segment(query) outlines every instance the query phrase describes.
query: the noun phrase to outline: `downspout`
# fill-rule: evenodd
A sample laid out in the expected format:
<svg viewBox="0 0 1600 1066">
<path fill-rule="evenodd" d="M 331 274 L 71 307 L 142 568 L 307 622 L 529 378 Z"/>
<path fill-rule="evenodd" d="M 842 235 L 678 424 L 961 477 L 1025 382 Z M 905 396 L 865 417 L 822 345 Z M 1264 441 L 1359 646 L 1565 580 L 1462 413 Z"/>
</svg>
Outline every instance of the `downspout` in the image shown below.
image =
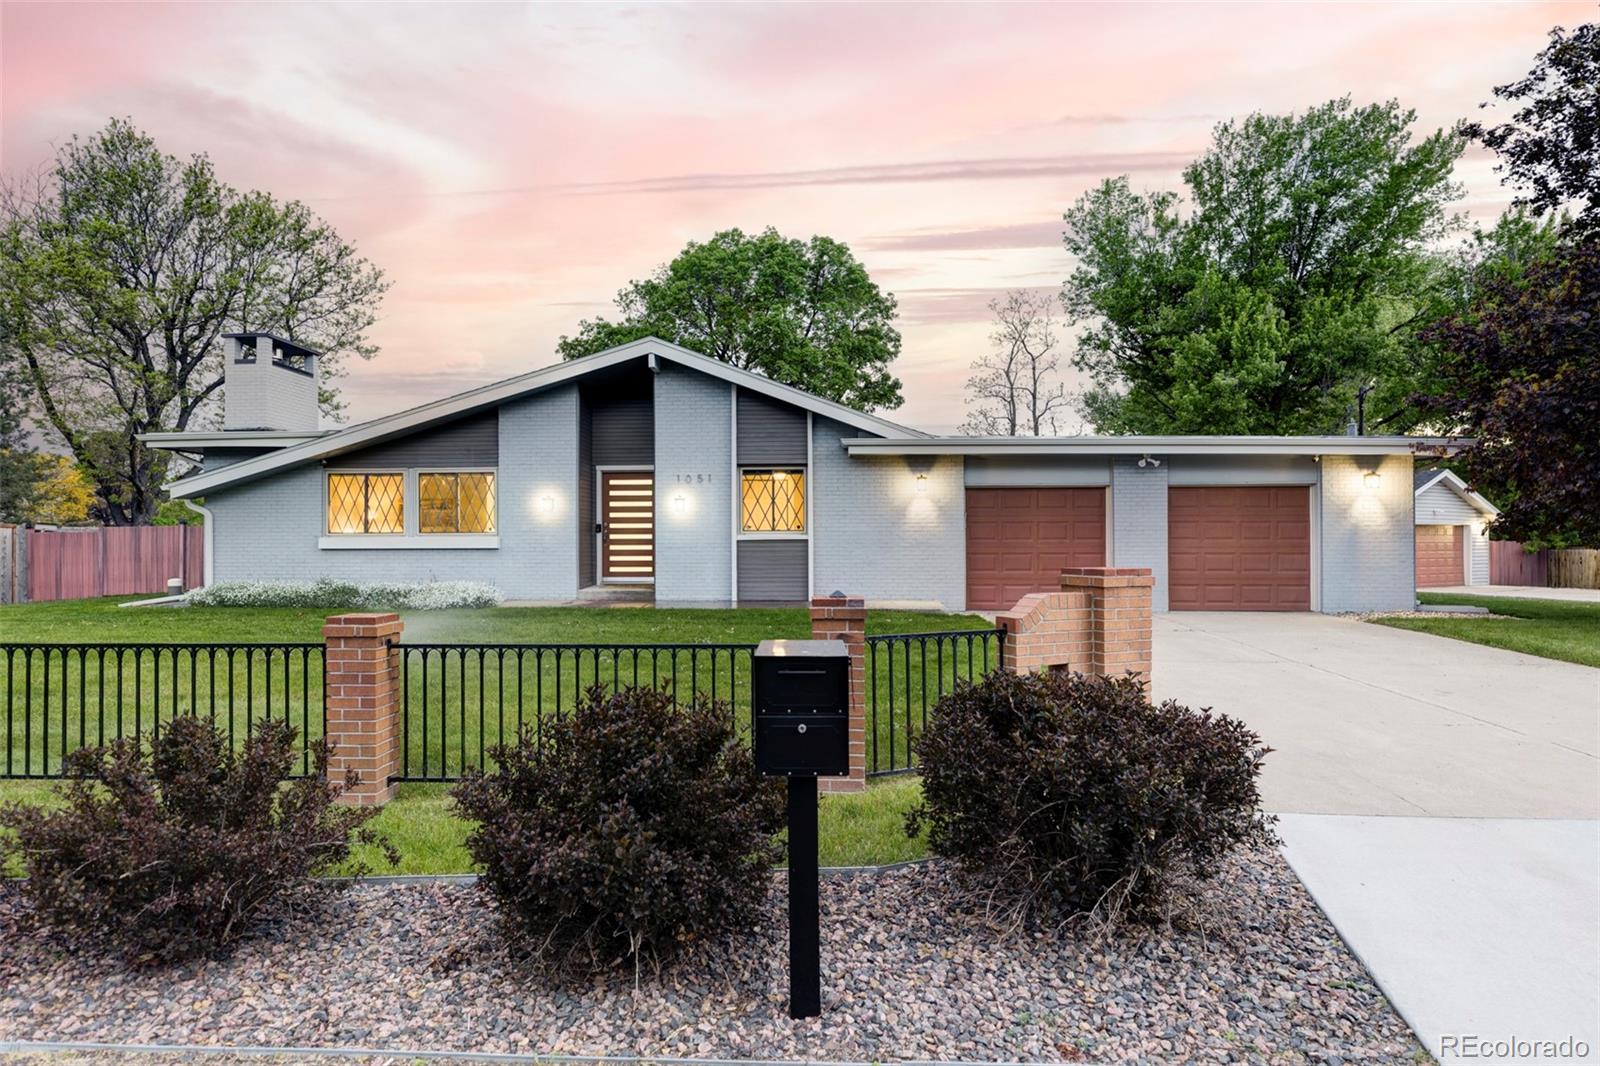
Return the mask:
<svg viewBox="0 0 1600 1066">
<path fill-rule="evenodd" d="M 200 515 L 203 521 L 203 587 L 213 584 L 214 562 L 214 516 L 208 508 L 189 499 L 181 501 L 190 509 Z"/>
</svg>

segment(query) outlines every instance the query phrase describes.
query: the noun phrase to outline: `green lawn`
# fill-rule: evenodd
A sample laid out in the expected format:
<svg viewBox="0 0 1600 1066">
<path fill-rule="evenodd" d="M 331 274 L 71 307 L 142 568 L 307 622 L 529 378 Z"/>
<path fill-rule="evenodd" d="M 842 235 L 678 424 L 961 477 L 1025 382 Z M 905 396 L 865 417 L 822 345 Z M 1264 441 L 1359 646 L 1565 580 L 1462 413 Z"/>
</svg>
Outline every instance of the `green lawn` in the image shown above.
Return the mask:
<svg viewBox="0 0 1600 1066">
<path fill-rule="evenodd" d="M 1419 595 L 1424 604 L 1464 604 L 1486 607 L 1502 618 L 1460 616 L 1377 618 L 1376 623 L 1600 668 L 1600 604 L 1424 592 Z"/>
<path fill-rule="evenodd" d="M 120 608 L 117 599 L 0 606 L 0 737 L 11 738 L 0 762 L 0 774 L 36 774 L 57 769 L 66 751 L 152 730 L 173 716 L 197 709 L 243 737 L 263 718 L 286 719 L 310 739 L 320 735 L 322 666 L 315 649 L 178 648 L 182 644 L 318 643 L 325 610 L 224 608 Z M 526 727 L 570 711 L 577 694 L 591 684 L 650 683 L 727 700 L 741 730 L 748 728 L 748 655 L 696 647 L 705 644 L 753 645 L 768 637 L 805 637 L 810 630 L 806 609 L 689 609 L 544 607 L 405 613 L 403 680 L 409 699 L 402 736 L 406 778 L 450 778 L 467 766 L 485 766 L 488 748 Z M 910 765 L 910 739 L 920 734 L 932 704 L 960 678 L 980 677 L 996 664 L 997 649 L 978 616 L 881 610 L 868 615 L 869 634 L 951 631 L 976 635 L 880 646 L 869 662 L 869 768 L 894 769 Z M 6 643 L 75 645 L 63 650 L 6 651 Z M 640 654 L 629 645 L 668 644 L 688 647 Z M 157 645 L 134 651 L 96 646 L 109 643 Z M 549 645 L 610 645 L 615 647 L 555 649 Z"/>
<path fill-rule="evenodd" d="M 677 609 L 556 607 L 506 607 L 487 609 L 403 613 L 406 642 L 587 643 L 755 643 L 770 637 L 800 638 L 809 635 L 808 612 L 803 608 Z M 324 617 L 337 611 L 288 608 L 120 608 L 130 597 L 108 598 L 0 606 L 0 643 L 78 643 L 287 642 L 320 641 Z M 869 614 L 869 633 L 887 633 L 988 628 L 988 622 L 976 616 L 914 611 L 874 611 Z"/>
<path fill-rule="evenodd" d="M 819 846 L 821 863 L 830 866 L 879 865 L 922 857 L 925 853 L 924 840 L 905 837 L 903 815 L 920 801 L 920 779 L 910 775 L 874 781 L 863 794 L 822 796 L 819 817 Z M 356 856 L 377 874 L 441 874 L 473 872 L 473 867 L 463 845 L 470 825 L 454 816 L 446 785 L 402 784 L 396 799 L 385 807 L 373 823 L 401 852 L 400 866 L 391 868 L 375 849 L 359 848 Z M 0 781 L 0 803 L 52 803 L 53 786 L 36 782 Z M 5 876 L 19 876 L 23 871 L 13 862 L 4 869 Z"/>
</svg>

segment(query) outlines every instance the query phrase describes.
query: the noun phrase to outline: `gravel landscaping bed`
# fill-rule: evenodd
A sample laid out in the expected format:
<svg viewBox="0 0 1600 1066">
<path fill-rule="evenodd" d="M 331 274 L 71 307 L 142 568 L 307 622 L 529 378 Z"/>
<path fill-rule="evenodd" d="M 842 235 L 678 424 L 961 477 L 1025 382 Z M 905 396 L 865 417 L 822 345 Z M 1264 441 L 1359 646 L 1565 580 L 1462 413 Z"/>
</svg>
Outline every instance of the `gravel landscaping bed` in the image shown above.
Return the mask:
<svg viewBox="0 0 1600 1066">
<path fill-rule="evenodd" d="M 953 872 L 937 861 L 875 874 L 827 878 L 822 885 L 824 1017 L 798 1022 L 786 1017 L 785 900 L 780 876 L 763 928 L 726 944 L 708 945 L 659 974 L 563 982 L 542 976 L 498 947 L 492 914 L 476 888 L 459 884 L 363 885 L 334 896 L 317 914 L 287 918 L 225 960 L 143 971 L 17 926 L 22 903 L 14 883 L 0 887 L 0 1041 L 60 1041 L 257 1046 L 346 1046 L 408 1050 L 870 1060 L 955 1058 L 973 1060 L 1411 1061 L 1421 1053 L 1410 1032 L 1275 851 L 1242 854 L 1208 890 L 1205 903 L 1170 929 L 1098 935 L 1032 928 L 1001 936 L 956 893 Z"/>
</svg>

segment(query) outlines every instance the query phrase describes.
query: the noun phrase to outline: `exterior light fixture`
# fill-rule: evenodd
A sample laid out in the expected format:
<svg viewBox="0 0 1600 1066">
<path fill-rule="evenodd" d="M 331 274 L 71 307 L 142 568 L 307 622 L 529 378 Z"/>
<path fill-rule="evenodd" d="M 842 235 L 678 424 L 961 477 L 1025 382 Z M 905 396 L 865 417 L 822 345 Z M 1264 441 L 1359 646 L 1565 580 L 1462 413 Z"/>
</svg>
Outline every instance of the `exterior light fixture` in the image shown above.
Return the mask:
<svg viewBox="0 0 1600 1066">
<path fill-rule="evenodd" d="M 688 509 L 688 500 L 685 494 L 681 493 L 676 493 L 672 499 L 672 506 L 674 513 L 681 516 L 687 513 Z"/>
<path fill-rule="evenodd" d="M 540 497 L 539 506 L 542 513 L 546 515 L 552 515 L 555 511 L 555 497 L 550 494 L 546 494 Z"/>
<path fill-rule="evenodd" d="M 1379 473 L 1375 471 L 1369 471 L 1364 474 L 1363 481 L 1364 488 L 1368 491 L 1375 491 L 1378 487 L 1381 479 Z"/>
<path fill-rule="evenodd" d="M 915 491 L 919 494 L 926 494 L 928 487 L 928 476 L 925 474 L 917 474 L 915 480 Z"/>
</svg>

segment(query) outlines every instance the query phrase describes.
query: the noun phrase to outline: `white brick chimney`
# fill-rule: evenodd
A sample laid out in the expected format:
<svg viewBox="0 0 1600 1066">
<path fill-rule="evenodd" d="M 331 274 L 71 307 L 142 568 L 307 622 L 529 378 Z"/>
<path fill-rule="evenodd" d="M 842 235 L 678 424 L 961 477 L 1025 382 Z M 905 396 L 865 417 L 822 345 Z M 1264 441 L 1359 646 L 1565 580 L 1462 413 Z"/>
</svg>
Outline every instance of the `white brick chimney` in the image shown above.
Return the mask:
<svg viewBox="0 0 1600 1066">
<path fill-rule="evenodd" d="M 264 332 L 224 334 L 224 430 L 278 430 L 304 432 L 318 430 L 318 387 L 317 366 L 320 353 Z"/>
</svg>

